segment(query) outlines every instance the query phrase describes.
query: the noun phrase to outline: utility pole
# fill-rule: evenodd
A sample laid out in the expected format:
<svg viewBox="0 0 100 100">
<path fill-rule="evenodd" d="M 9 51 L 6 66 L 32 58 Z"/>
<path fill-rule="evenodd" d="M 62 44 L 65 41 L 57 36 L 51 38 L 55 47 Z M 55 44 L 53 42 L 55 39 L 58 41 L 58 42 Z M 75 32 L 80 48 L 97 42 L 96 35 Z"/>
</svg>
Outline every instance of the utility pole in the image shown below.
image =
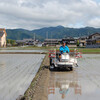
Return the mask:
<svg viewBox="0 0 100 100">
<path fill-rule="evenodd" d="M 88 31 L 88 35 L 89 37 L 89 33 Z"/>
<path fill-rule="evenodd" d="M 35 44 L 35 32 L 34 34 L 34 46 Z"/>
<path fill-rule="evenodd" d="M 46 32 L 46 39 L 48 39 L 48 32 Z"/>
</svg>

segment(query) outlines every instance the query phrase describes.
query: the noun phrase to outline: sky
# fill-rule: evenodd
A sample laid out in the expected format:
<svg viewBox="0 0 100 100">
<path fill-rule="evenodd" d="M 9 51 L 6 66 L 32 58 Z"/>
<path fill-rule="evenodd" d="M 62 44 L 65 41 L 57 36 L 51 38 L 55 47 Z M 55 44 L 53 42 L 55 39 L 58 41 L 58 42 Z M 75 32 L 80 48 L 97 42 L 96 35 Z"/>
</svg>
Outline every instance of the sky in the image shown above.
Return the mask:
<svg viewBox="0 0 100 100">
<path fill-rule="evenodd" d="M 28 29 L 30 30 L 37 29 L 45 27 L 56 26 L 61 25 L 65 27 L 71 27 L 76 28 L 87 27 L 87 26 L 91 27 L 100 28 L 100 0 L 0 0 L 0 28 L 5 28 L 9 29 L 20 28 Z"/>
</svg>

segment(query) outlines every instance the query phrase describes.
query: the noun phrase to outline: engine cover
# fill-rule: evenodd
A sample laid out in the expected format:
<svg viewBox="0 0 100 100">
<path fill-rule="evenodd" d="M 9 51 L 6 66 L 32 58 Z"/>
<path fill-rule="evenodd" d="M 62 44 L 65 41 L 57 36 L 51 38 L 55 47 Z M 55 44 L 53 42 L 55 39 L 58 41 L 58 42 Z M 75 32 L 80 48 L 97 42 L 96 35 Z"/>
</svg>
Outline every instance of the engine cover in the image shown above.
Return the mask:
<svg viewBox="0 0 100 100">
<path fill-rule="evenodd" d="M 67 53 L 61 55 L 61 60 L 59 61 L 67 62 L 65 61 L 69 61 L 70 57 L 69 58 L 69 54 L 65 54 Z"/>
</svg>

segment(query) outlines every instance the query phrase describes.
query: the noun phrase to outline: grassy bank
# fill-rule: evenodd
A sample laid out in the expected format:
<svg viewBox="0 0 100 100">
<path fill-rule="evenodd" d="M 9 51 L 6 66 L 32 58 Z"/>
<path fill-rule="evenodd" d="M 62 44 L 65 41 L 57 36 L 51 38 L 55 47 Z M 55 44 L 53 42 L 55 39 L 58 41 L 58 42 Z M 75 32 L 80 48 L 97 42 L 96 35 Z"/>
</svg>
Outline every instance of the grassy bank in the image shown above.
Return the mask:
<svg viewBox="0 0 100 100">
<path fill-rule="evenodd" d="M 49 65 L 49 61 L 48 54 L 46 54 L 45 58 L 44 58 L 38 71 L 35 77 L 31 83 L 29 87 L 22 98 L 22 99 L 19 100 L 34 100 L 32 99 L 36 100 L 40 100 L 36 98 L 39 98 L 36 96 L 39 92 L 38 91 L 41 91 L 42 86 L 41 88 L 42 85 L 43 83 L 44 85 L 46 78 L 46 73 L 47 75 L 46 71 L 47 72 L 46 70 Z M 42 83 L 42 81 L 44 78 L 44 82 Z M 43 89 L 41 93 L 43 93 L 44 90 Z M 41 98 L 41 100 L 45 100 L 42 98 Z M 39 96 L 41 97 L 43 97 L 41 95 Z M 40 89 L 41 90 L 39 90 L 39 89 Z M 38 93 L 37 93 L 37 92 L 38 92 Z"/>
<path fill-rule="evenodd" d="M 0 49 L 13 50 L 47 50 L 54 49 L 59 50 L 59 48 L 55 47 L 42 47 L 28 46 L 23 46 L 19 47 L 12 47 L 2 48 Z M 94 53 L 100 54 L 100 48 L 76 48 L 78 51 L 84 53 L 89 53 L 87 54 L 91 53 L 89 54 Z M 71 51 L 75 49 L 75 48 L 69 48 L 70 50 Z"/>
<path fill-rule="evenodd" d="M 0 50 L 48 50 L 52 48 L 56 48 L 54 47 L 42 47 L 30 46 L 15 46 L 17 47 L 12 47 L 0 48 Z"/>
<path fill-rule="evenodd" d="M 83 53 L 86 54 L 92 54 L 93 53 L 100 54 L 100 48 L 77 48 L 78 51 Z"/>
</svg>

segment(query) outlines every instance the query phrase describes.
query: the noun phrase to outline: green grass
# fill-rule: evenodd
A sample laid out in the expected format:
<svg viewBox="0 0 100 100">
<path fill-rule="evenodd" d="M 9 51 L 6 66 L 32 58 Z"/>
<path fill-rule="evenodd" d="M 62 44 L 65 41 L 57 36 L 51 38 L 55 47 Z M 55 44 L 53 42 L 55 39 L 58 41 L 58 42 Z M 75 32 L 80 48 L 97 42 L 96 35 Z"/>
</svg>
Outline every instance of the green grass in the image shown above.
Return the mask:
<svg viewBox="0 0 100 100">
<path fill-rule="evenodd" d="M 50 50 L 50 49 L 56 49 L 56 50 L 59 50 L 59 48 L 56 47 L 35 47 L 35 46 L 26 46 L 26 47 L 15 47 L 15 48 L 14 47 L 7 47 L 6 49 L 8 50 Z M 100 48 L 76 48 L 79 52 L 82 52 L 82 53 L 100 53 Z M 69 48 L 71 52 L 71 50 L 74 50 L 75 48 Z M 3 49 L 3 48 L 2 48 Z M 5 49 L 5 48 L 4 49 Z"/>
<path fill-rule="evenodd" d="M 87 53 L 99 53 L 100 55 L 100 48 L 70 48 L 69 47 L 70 51 L 74 51 L 74 49 L 77 49 L 78 52 Z M 57 50 L 59 50 L 58 48 Z"/>
<path fill-rule="evenodd" d="M 77 50 L 83 53 L 100 53 L 100 48 L 78 48 Z"/>
<path fill-rule="evenodd" d="M 0 48 L 0 49 L 13 50 L 45 50 L 54 49 L 54 47 L 42 47 L 30 46 L 22 46 L 24 47 L 20 46 L 15 46 L 17 47 L 12 47 Z"/>
</svg>

